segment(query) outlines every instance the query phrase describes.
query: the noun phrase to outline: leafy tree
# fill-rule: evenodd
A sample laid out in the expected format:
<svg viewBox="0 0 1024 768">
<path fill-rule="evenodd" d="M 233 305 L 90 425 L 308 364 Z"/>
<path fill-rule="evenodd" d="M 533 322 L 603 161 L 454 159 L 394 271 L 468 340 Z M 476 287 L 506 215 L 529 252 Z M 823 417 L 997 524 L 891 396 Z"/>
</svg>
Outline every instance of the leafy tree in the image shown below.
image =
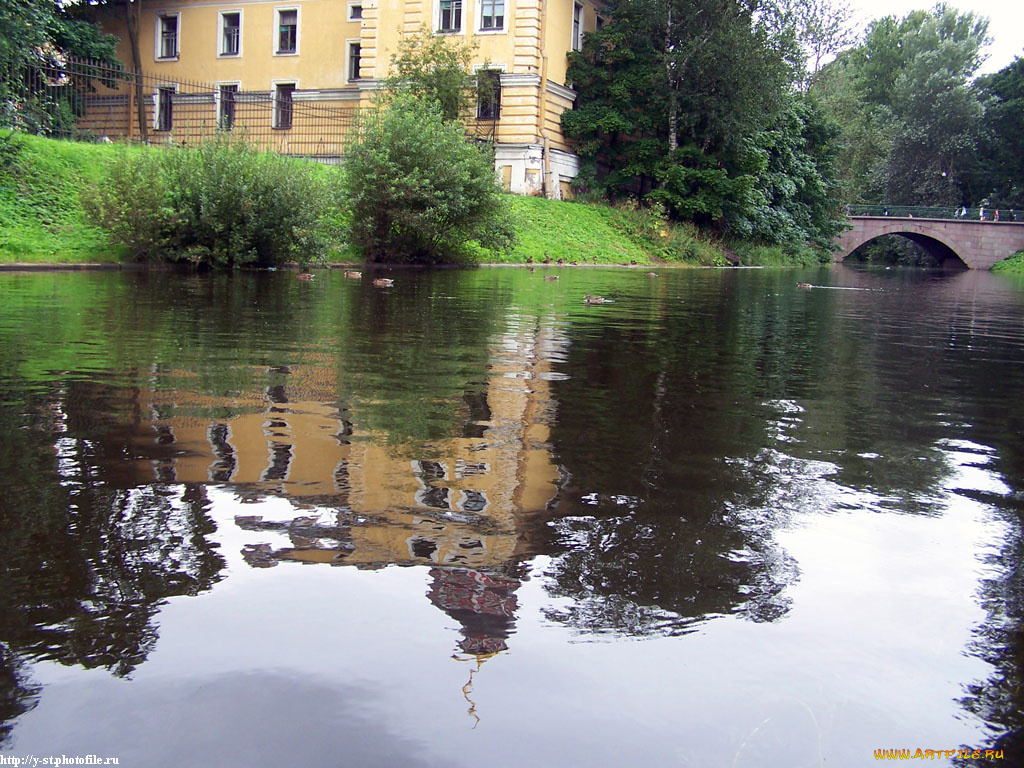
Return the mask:
<svg viewBox="0 0 1024 768">
<path fill-rule="evenodd" d="M 73 9 L 53 0 L 3 0 L 0 4 L 0 125 L 38 133 L 49 133 L 68 124 L 76 110 L 79 92 L 91 88 L 91 78 L 71 78 L 61 88 L 47 87 L 46 83 L 53 80 L 53 70 L 61 68 L 68 56 L 88 58 L 110 67 L 120 68 L 116 55 L 116 37 L 102 33 L 100 26 L 76 18 Z"/>
<path fill-rule="evenodd" d="M 843 54 L 822 71 L 820 95 L 843 126 L 842 138 L 848 149 L 843 155 L 843 175 L 856 197 L 895 204 L 959 205 L 964 199 L 982 129 L 983 105 L 970 79 L 981 62 L 981 50 L 986 41 L 987 21 L 970 13 L 960 13 L 947 5 L 938 5 L 932 12 L 914 11 L 901 20 L 889 16 L 871 23 L 861 45 Z M 861 115 L 854 114 L 858 100 L 861 106 Z"/>
<path fill-rule="evenodd" d="M 848 0 L 776 0 L 763 6 L 759 11 L 780 35 L 794 34 L 799 44 L 802 58 L 798 65 L 804 69 L 802 83 L 806 88 L 811 85 L 827 59 L 856 42 L 856 36 L 853 29 L 853 12 Z"/>
<path fill-rule="evenodd" d="M 77 19 L 71 10 L 55 0 L 4 0 L 0 5 L 0 66 L 5 68 L 38 65 L 55 56 L 69 55 L 106 60 L 109 64 L 116 62 L 115 48 L 116 38 L 102 33 L 98 25 Z"/>
<path fill-rule="evenodd" d="M 848 50 L 840 53 L 833 62 L 824 67 L 815 79 L 810 94 L 819 101 L 828 115 L 840 126 L 836 163 L 842 198 L 851 202 L 874 202 L 884 198 L 883 160 L 891 151 L 892 137 L 886 128 L 885 120 L 889 111 L 877 107 L 871 108 L 866 101 L 856 75 L 857 63 L 854 59 L 853 52 Z"/>
<path fill-rule="evenodd" d="M 371 261 L 434 263 L 451 259 L 464 252 L 467 241 L 473 240 L 486 248 L 505 250 L 513 244 L 514 234 L 488 148 L 468 142 L 461 123 L 446 121 L 437 100 L 417 98 L 414 94 L 397 93 L 387 105 L 363 114 L 345 154 L 343 187 L 352 220 L 352 242 Z"/>
<path fill-rule="evenodd" d="M 584 179 L 611 197 L 634 196 L 659 203 L 674 216 L 776 243 L 792 238 L 825 242 L 837 231 L 832 174 L 834 131 L 817 108 L 793 95 L 791 85 L 799 77 L 803 65 L 795 28 L 778 8 L 761 14 L 755 3 L 732 0 L 626 0 L 617 7 L 615 21 L 585 39 L 582 53 L 570 55 L 569 77 L 580 94 L 578 109 L 562 114 L 566 133 L 577 138 L 585 162 Z"/>
<path fill-rule="evenodd" d="M 474 106 L 477 93 L 476 80 L 472 67 L 476 44 L 433 34 L 429 27 L 423 26 L 417 34 L 404 36 L 399 41 L 397 53 L 392 56 L 390 72 L 383 91 L 385 101 L 399 94 L 410 94 L 419 98 L 435 101 L 439 106 L 445 121 L 457 121 L 465 118 Z"/>
<path fill-rule="evenodd" d="M 791 95 L 786 106 L 767 127 L 747 142 L 747 151 L 756 165 L 750 205 L 730 207 L 727 211 L 728 227 L 736 234 L 776 243 L 810 241 L 827 250 L 833 237 L 842 231 L 843 223 L 838 204 L 838 181 L 834 171 L 839 126 L 825 116 L 820 106 L 814 100 L 798 95 Z"/>
<path fill-rule="evenodd" d="M 998 207 L 1024 208 L 1024 132 L 1021 128 L 1024 124 L 1024 59 L 1017 58 L 1014 62 L 998 72 L 978 79 L 977 84 L 986 99 L 987 106 L 984 120 L 985 134 L 981 150 L 983 164 L 974 183 L 975 199 L 989 198 L 992 205 Z"/>
</svg>

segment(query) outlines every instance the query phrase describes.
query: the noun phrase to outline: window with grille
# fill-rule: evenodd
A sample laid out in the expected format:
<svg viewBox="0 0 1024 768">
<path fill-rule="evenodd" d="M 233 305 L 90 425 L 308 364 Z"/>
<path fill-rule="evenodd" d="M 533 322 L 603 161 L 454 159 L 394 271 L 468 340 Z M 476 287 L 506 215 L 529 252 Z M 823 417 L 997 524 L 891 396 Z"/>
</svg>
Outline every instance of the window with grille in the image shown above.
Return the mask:
<svg viewBox="0 0 1024 768">
<path fill-rule="evenodd" d="M 240 52 L 240 37 L 241 17 L 239 12 L 221 14 L 222 25 L 221 46 L 221 55 L 228 56 L 237 56 Z"/>
<path fill-rule="evenodd" d="M 297 41 L 298 11 L 294 9 L 278 11 L 278 36 L 277 53 L 297 53 Z"/>
<path fill-rule="evenodd" d="M 161 87 L 157 89 L 155 124 L 155 128 L 159 131 L 171 131 L 173 124 L 173 97 L 174 91 L 173 87 Z"/>
<path fill-rule="evenodd" d="M 477 117 L 482 120 L 497 120 L 500 115 L 500 105 L 501 95 L 500 74 L 498 70 L 483 69 L 477 73 L 478 81 L 478 94 Z"/>
<path fill-rule="evenodd" d="M 505 0 L 482 0 L 481 5 L 481 30 L 500 30 L 504 28 Z"/>
<path fill-rule="evenodd" d="M 462 14 L 462 0 L 440 0 L 440 12 L 439 31 L 444 32 L 457 32 L 461 31 Z"/>
<path fill-rule="evenodd" d="M 293 111 L 293 95 L 296 87 L 294 83 L 288 84 L 276 84 L 274 91 L 274 112 L 273 127 L 279 129 L 289 129 L 292 127 Z"/>
<path fill-rule="evenodd" d="M 218 96 L 219 96 L 218 119 L 218 124 L 220 129 L 226 131 L 232 130 L 235 122 L 236 98 L 238 91 L 238 84 L 219 85 Z"/>
</svg>

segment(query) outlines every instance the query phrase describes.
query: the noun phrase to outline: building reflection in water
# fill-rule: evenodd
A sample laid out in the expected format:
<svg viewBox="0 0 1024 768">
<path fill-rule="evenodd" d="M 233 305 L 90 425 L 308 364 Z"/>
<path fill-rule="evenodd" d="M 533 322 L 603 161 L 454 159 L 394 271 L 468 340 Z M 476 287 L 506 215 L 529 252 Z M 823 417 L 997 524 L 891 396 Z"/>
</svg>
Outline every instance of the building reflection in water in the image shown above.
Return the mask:
<svg viewBox="0 0 1024 768">
<path fill-rule="evenodd" d="M 181 387 L 155 387 L 139 395 L 152 416 L 137 434 L 136 455 L 148 457 L 135 467 L 160 482 L 229 484 L 242 501 L 255 503 L 274 496 L 290 501 L 292 512 L 273 519 L 260 514 L 236 516 L 237 526 L 253 535 L 241 553 L 249 566 L 268 569 L 288 560 L 372 569 L 392 565 L 430 566 L 427 599 L 459 623 L 462 638 L 454 651 L 478 662 L 504 651 L 515 626 L 516 598 L 539 519 L 554 505 L 564 473 L 552 460 L 548 442 L 554 408 L 549 383 L 561 375 L 554 370 L 568 343 L 551 322 L 511 317 L 506 330 L 493 340 L 484 382 L 469 385 L 463 397 L 462 423 L 453 425 L 451 437 L 419 445 L 394 445 L 390 435 L 361 428 L 361 409 L 373 409 L 373 399 L 352 406 L 337 402 L 337 361 L 326 359 L 303 365 L 268 368 L 264 390 L 227 398 L 208 397 Z"/>
</svg>

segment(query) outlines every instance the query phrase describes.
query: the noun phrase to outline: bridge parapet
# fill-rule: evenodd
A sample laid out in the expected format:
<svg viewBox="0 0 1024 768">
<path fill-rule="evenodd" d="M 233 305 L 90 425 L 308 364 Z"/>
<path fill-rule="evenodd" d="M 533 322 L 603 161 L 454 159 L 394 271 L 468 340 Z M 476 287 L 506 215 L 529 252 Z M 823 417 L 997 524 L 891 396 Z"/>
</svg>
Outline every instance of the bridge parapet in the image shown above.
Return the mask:
<svg viewBox="0 0 1024 768">
<path fill-rule="evenodd" d="M 941 220 L 964 220 L 1014 222 L 1024 222 L 1024 210 L 986 207 L 966 208 L 968 207 L 915 206 L 856 205 L 851 204 L 846 207 L 847 215 L 853 217 L 860 216 L 906 218 L 923 218 Z"/>
</svg>

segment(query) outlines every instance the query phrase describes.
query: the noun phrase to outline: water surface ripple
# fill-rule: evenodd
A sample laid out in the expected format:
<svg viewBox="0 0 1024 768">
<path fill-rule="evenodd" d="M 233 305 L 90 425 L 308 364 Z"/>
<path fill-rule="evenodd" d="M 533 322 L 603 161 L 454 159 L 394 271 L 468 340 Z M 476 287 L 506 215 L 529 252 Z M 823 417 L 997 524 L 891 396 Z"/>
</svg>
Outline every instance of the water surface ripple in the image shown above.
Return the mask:
<svg viewBox="0 0 1024 768">
<path fill-rule="evenodd" d="M 3 273 L 0 282 L 0 756 L 117 756 L 122 766 L 476 766 L 864 766 L 882 749 L 1004 749 L 1006 765 L 1023 759 L 1021 515 L 1024 502 L 1024 283 L 985 273 L 836 269 L 816 270 L 663 270 L 657 279 L 635 270 L 555 269 L 398 272 L 386 290 L 324 270 L 308 283 L 289 274 Z M 943 756 L 939 764 L 984 764 Z M 613 301 L 587 306 L 588 292 Z"/>
</svg>

